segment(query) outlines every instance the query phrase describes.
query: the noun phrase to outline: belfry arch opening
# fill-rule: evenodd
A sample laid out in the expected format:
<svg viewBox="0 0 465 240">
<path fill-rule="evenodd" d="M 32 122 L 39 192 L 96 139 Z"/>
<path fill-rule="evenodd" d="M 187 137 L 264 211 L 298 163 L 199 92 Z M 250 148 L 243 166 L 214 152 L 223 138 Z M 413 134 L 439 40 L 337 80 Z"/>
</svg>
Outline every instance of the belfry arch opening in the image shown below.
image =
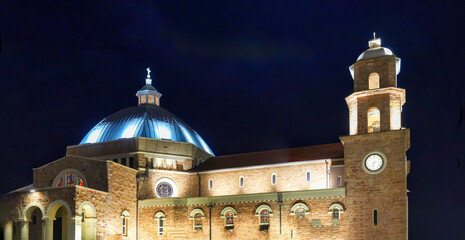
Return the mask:
<svg viewBox="0 0 465 240">
<path fill-rule="evenodd" d="M 369 88 L 370 89 L 376 89 L 380 87 L 380 78 L 378 73 L 374 72 L 375 73 L 371 73 L 368 78 Z"/>
<path fill-rule="evenodd" d="M 368 129 L 368 133 L 379 132 L 380 132 L 380 112 L 378 108 L 374 107 L 372 107 L 367 111 Z"/>
</svg>

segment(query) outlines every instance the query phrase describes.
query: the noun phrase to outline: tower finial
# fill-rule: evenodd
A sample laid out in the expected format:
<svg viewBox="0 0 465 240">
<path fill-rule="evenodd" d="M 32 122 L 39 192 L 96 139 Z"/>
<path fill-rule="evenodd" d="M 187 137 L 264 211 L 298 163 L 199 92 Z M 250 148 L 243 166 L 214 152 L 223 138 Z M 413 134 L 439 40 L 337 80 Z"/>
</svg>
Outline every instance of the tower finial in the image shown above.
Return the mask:
<svg viewBox="0 0 465 240">
<path fill-rule="evenodd" d="M 373 32 L 373 39 L 368 41 L 369 48 L 376 48 L 381 46 L 381 39 L 377 38 L 376 39 L 376 34 L 377 33 Z"/>
<path fill-rule="evenodd" d="M 151 70 L 150 72 L 150 68 L 145 69 L 147 70 L 147 73 L 146 84 L 151 84 L 152 82 L 152 80 L 150 74 Z"/>
</svg>

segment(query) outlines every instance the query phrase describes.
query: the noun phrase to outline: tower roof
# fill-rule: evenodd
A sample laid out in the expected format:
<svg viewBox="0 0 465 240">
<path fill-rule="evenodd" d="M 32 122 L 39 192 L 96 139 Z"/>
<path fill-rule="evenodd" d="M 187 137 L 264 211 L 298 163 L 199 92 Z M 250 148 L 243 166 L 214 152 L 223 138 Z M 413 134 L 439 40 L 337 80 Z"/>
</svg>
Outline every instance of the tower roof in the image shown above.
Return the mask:
<svg viewBox="0 0 465 240">
<path fill-rule="evenodd" d="M 359 56 L 356 61 L 357 62 L 365 60 L 377 58 L 387 56 L 394 56 L 396 60 L 396 74 L 397 76 L 400 72 L 400 67 L 401 59 L 395 56 L 392 51 L 388 48 L 384 47 L 381 46 L 381 39 L 376 37 L 375 33 L 373 33 L 374 38 L 373 39 L 368 41 L 368 44 L 369 48 L 359 55 Z M 355 65 L 351 65 L 349 68 L 350 74 L 351 72 L 352 79 L 354 79 L 354 71 L 353 66 Z"/>
</svg>

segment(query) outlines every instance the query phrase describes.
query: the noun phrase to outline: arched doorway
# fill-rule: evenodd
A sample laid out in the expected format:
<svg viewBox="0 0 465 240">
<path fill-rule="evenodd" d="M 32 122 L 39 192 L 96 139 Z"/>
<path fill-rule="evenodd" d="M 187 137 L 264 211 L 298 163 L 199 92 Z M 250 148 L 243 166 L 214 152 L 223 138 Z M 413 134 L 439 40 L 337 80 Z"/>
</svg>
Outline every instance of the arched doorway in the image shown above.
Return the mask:
<svg viewBox="0 0 465 240">
<path fill-rule="evenodd" d="M 45 240 L 68 240 L 70 227 L 74 226 L 69 226 L 70 222 L 70 209 L 67 203 L 63 201 L 59 200 L 52 203 L 47 211 L 48 220 L 45 221 Z"/>
<path fill-rule="evenodd" d="M 43 223 L 42 219 L 45 213 L 42 205 L 36 202 L 32 202 L 27 205 L 24 209 L 21 215 L 22 215 L 19 226 L 20 233 L 14 236 L 18 235 L 22 239 L 26 238 L 30 240 L 42 240 L 44 236 L 43 227 Z"/>
<path fill-rule="evenodd" d="M 81 219 L 81 239 L 84 240 L 96 240 L 96 233 L 97 229 L 96 220 L 97 222 L 95 207 L 89 202 L 83 202 L 80 206 L 78 210 L 79 215 L 80 213 Z"/>
<path fill-rule="evenodd" d="M 42 240 L 43 238 L 43 227 L 42 218 L 43 216 L 41 210 L 37 207 L 36 206 L 32 212 L 31 211 L 31 215 L 28 219 L 29 223 L 29 240 Z"/>
</svg>

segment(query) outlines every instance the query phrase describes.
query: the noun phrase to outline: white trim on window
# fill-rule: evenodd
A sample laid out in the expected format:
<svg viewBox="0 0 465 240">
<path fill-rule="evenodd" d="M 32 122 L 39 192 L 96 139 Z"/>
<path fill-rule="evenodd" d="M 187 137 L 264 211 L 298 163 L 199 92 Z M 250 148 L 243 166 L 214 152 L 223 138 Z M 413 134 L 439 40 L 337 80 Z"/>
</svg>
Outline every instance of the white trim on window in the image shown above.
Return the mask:
<svg viewBox="0 0 465 240">
<path fill-rule="evenodd" d="M 208 184 L 208 186 L 209 190 L 213 190 L 214 184 L 213 179 L 209 179 Z"/>
<path fill-rule="evenodd" d="M 162 212 L 160 211 L 155 214 L 154 219 L 158 221 L 157 228 L 157 232 L 158 236 L 163 236 L 164 232 L 164 221 L 166 218 L 165 214 Z"/>
<path fill-rule="evenodd" d="M 124 211 L 123 211 L 121 216 L 122 220 L 122 235 L 125 237 L 129 236 L 128 235 L 128 226 L 127 222 L 130 217 L 130 215 L 128 211 L 126 210 Z"/>
<path fill-rule="evenodd" d="M 306 182 L 310 182 L 311 180 L 311 173 L 312 172 L 308 171 L 306 173 Z"/>
<path fill-rule="evenodd" d="M 337 176 L 337 185 L 338 187 L 342 186 L 342 176 Z"/>
<path fill-rule="evenodd" d="M 277 183 L 277 176 L 274 172 L 271 176 L 271 185 L 276 185 Z"/>
</svg>

